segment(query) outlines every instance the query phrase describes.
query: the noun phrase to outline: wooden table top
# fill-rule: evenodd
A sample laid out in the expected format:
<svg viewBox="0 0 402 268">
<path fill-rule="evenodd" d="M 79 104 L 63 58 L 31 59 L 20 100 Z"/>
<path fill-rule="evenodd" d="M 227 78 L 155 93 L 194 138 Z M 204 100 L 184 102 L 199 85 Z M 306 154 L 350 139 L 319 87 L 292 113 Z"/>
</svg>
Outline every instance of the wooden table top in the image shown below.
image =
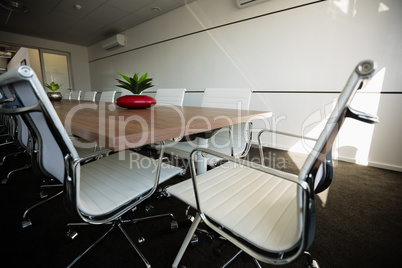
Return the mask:
<svg viewBox="0 0 402 268">
<path fill-rule="evenodd" d="M 129 109 L 121 108 L 112 103 L 69 100 L 63 100 L 59 102 L 53 102 L 56 111 L 68 132 L 90 141 L 96 142 L 100 145 L 115 151 L 137 147 L 144 145 L 206 131 L 220 128 L 257 119 L 267 118 L 271 116 L 271 112 L 228 109 L 195 107 L 185 106 L 172 106 L 158 105 L 145 109 Z"/>
</svg>

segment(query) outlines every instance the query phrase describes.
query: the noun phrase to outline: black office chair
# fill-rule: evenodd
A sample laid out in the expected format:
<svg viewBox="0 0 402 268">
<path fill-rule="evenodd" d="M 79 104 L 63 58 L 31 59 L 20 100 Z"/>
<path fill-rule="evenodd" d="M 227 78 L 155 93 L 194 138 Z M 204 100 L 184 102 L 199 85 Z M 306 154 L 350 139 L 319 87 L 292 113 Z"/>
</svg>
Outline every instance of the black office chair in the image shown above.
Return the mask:
<svg viewBox="0 0 402 268">
<path fill-rule="evenodd" d="M 315 145 L 305 162 L 298 175 L 288 173 L 244 160 L 235 158 L 206 149 L 195 149 L 191 154 L 191 163 L 190 167 L 192 178 L 168 188 L 169 193 L 197 210 L 197 214 L 172 267 L 177 267 L 197 227 L 201 220 L 215 232 L 229 241 L 253 258 L 258 267 L 258 261 L 274 265 L 282 265 L 290 263 L 304 254 L 308 256 L 310 268 L 319 266 L 307 251 L 313 241 L 315 230 L 315 193 L 325 189 L 332 178 L 332 161 L 330 154 L 333 142 L 344 121 L 348 117 L 369 123 L 374 123 L 378 121 L 377 117 L 358 112 L 349 107 L 350 102 L 358 89 L 362 88 L 364 83 L 374 75 L 375 63 L 371 61 L 363 61 L 357 65 L 338 99 L 335 107 Z M 200 175 L 195 173 L 195 157 L 198 151 L 224 158 L 229 162 Z"/>
<path fill-rule="evenodd" d="M 87 224 L 96 225 L 106 224 L 112 226 L 109 230 L 68 266 L 73 265 L 91 249 L 104 239 L 114 228 L 119 228 L 142 259 L 149 268 L 149 263 L 124 230 L 123 224 L 134 223 L 142 219 L 128 220 L 121 220 L 122 215 L 134 208 L 153 194 L 160 183 L 178 174 L 181 169 L 165 164 L 161 165 L 163 150 L 158 160 L 148 159 L 149 167 L 139 168 L 130 160 L 137 159 L 141 164 L 145 157 L 129 150 L 116 153 L 89 163 L 85 163 L 91 156 L 80 158 L 71 140 L 39 81 L 31 68 L 27 66 L 21 66 L 0 76 L 0 88 L 8 88 L 17 96 L 14 107 L 0 107 L 0 113 L 9 114 L 17 114 L 21 116 L 32 134 L 38 142 L 38 155 L 36 164 L 42 173 L 63 183 L 63 194 L 66 210 Z M 144 219 L 152 219 L 160 217 L 168 217 L 172 219 L 171 228 L 178 228 L 173 214 L 167 213 L 162 215 L 152 216 Z M 136 158 L 132 158 L 134 153 Z"/>
<path fill-rule="evenodd" d="M 32 167 L 32 162 L 36 161 L 34 157 L 37 157 L 37 144 L 33 138 L 26 124 L 20 114 L 7 114 L 8 120 L 12 120 L 15 130 L 13 136 L 14 136 L 13 140 L 17 148 L 15 152 L 3 156 L 3 158 L 0 166 L 7 166 L 8 159 L 15 157 L 21 154 L 25 154 L 26 156 L 23 166 L 12 170 L 8 172 L 6 177 L 1 180 L 2 185 L 8 183 L 11 177 L 14 173 L 28 169 Z M 32 223 L 27 214 L 34 209 L 46 203 L 60 195 L 62 191 L 50 196 L 46 193 L 45 189 L 50 188 L 57 187 L 61 188 L 62 184 L 58 183 L 55 183 L 54 179 L 45 177 L 40 188 L 39 195 L 42 200 L 34 204 L 24 211 L 21 223 L 23 228 L 30 227 Z M 0 101 L 0 105 L 4 108 L 13 109 L 17 104 L 15 94 L 12 93 L 8 87 L 2 87 L 1 91 L 4 98 Z"/>
<path fill-rule="evenodd" d="M 6 177 L 1 180 L 1 184 L 6 184 L 14 173 L 30 168 L 31 166 L 30 160 L 32 156 L 33 152 L 33 143 L 32 138 L 26 125 L 23 121 L 20 115 L 5 115 L 7 120 L 8 132 L 13 145 L 15 146 L 15 150 L 11 153 L 7 154 L 3 156 L 0 163 L 0 167 L 6 166 L 6 162 L 12 160 L 8 160 L 24 154 L 27 156 L 26 161 L 23 166 L 9 171 Z M 1 93 L 3 97 L 0 101 L 0 105 L 6 107 L 12 107 L 14 102 L 15 98 L 9 90 L 8 88 L 4 88 Z"/>
</svg>

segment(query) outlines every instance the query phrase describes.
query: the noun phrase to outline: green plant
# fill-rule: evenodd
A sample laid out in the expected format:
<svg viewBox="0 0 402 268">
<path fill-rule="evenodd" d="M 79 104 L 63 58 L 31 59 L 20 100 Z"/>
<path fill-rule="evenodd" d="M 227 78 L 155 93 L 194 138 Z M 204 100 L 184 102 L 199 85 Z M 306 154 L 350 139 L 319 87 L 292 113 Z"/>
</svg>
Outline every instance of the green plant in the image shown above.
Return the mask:
<svg viewBox="0 0 402 268">
<path fill-rule="evenodd" d="M 50 86 L 49 84 L 46 84 L 46 87 L 52 91 L 54 92 L 58 90 L 59 89 L 61 85 L 58 84 L 54 82 L 51 82 Z"/>
<path fill-rule="evenodd" d="M 125 81 L 119 79 L 115 79 L 120 83 L 116 86 L 126 89 L 130 91 L 134 94 L 139 94 L 146 89 L 155 86 L 153 85 L 152 84 L 152 78 L 148 78 L 148 74 L 146 73 L 139 78 L 139 74 L 135 73 L 133 77 L 129 77 L 123 74 L 119 73 L 118 74 L 123 77 Z"/>
</svg>

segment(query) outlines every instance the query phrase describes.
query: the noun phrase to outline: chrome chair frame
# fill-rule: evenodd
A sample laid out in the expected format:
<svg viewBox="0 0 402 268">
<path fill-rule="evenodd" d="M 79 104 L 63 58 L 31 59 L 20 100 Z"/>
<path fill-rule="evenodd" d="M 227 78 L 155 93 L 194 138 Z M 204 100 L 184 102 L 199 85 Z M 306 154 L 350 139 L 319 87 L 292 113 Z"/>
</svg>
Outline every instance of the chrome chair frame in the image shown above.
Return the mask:
<svg viewBox="0 0 402 268">
<path fill-rule="evenodd" d="M 99 92 L 100 96 L 100 97 L 99 101 L 102 102 L 113 102 L 114 104 L 115 100 L 116 91 L 114 90 L 110 91 L 105 91 Z"/>
<path fill-rule="evenodd" d="M 235 151 L 234 134 L 233 125 L 226 128 L 214 130 L 198 134 L 191 135 L 183 137 L 178 137 L 177 148 L 175 148 L 175 143 L 167 144 L 167 153 L 186 159 L 188 159 L 192 150 L 197 146 L 192 141 L 199 138 L 208 139 L 207 144 L 211 147 L 211 140 L 222 132 L 228 132 L 227 137 L 229 144 L 229 150 L 228 154 L 235 157 L 241 158 L 247 155 L 251 147 L 252 139 L 252 129 L 253 125 L 252 122 L 247 122 L 245 125 L 244 133 L 238 133 L 245 142 L 244 147 L 242 143 L 241 151 Z M 215 107 L 232 109 L 239 108 L 235 106 L 240 103 L 242 109 L 249 109 L 250 102 L 251 98 L 252 88 L 206 88 L 202 100 L 201 107 Z M 237 103 L 229 102 L 222 104 L 222 99 L 226 96 L 226 92 L 235 92 L 240 91 L 241 97 L 237 98 Z M 221 159 L 214 157 L 207 160 L 207 165 L 213 167 L 218 165 Z M 250 95 L 246 97 L 243 96 L 247 90 Z M 216 150 L 222 151 L 222 148 L 213 148 Z M 219 92 L 223 90 L 225 93 Z"/>
<path fill-rule="evenodd" d="M 81 98 L 82 92 L 81 90 L 79 91 L 72 91 L 70 94 L 69 99 L 72 100 L 80 100 Z"/>
<path fill-rule="evenodd" d="M 172 267 L 177 267 L 201 220 L 210 228 L 219 235 L 225 238 L 240 249 L 239 253 L 243 251 L 253 258 L 256 264 L 260 261 L 273 265 L 284 265 L 292 262 L 304 254 L 308 256 L 310 261 L 309 266 L 315 264 L 310 254 L 306 251 L 313 242 L 315 231 L 315 191 L 319 191 L 330 184 L 319 181 L 331 179 L 333 175 L 322 171 L 323 166 L 332 164 L 332 160 L 326 161 L 331 151 L 333 142 L 344 121 L 348 117 L 368 123 L 378 123 L 378 117 L 359 112 L 349 107 L 355 93 L 374 75 L 376 64 L 372 61 L 367 60 L 359 63 L 352 73 L 338 99 L 337 103 L 315 145 L 305 162 L 298 175 L 285 172 L 244 160 L 228 156 L 208 149 L 198 148 L 191 153 L 191 162 L 190 169 L 192 178 L 168 188 L 168 190 L 172 195 L 194 207 L 197 212 L 196 216 L 176 257 Z M 278 181 L 288 181 L 297 186 L 295 199 L 297 204 L 296 212 L 300 230 L 295 231 L 296 236 L 292 237 L 292 244 L 283 249 L 272 250 L 261 244 L 255 244 L 254 240 L 244 236 L 246 232 L 241 229 L 233 230 L 231 224 L 224 220 L 225 216 L 217 216 L 215 211 L 215 218 L 209 217 L 216 205 L 211 207 L 212 201 L 208 198 L 209 204 L 204 204 L 200 196 L 200 186 L 208 197 L 212 196 L 216 197 L 213 201 L 219 204 L 224 203 L 228 199 L 218 194 L 224 189 L 217 189 L 208 184 L 199 185 L 197 176 L 211 179 L 216 178 L 216 172 L 212 177 L 208 177 L 208 173 L 219 171 L 220 178 L 219 183 L 227 182 L 232 186 L 231 181 L 239 176 L 236 172 L 226 175 L 225 167 L 219 167 L 201 175 L 197 175 L 195 164 L 197 152 L 211 154 L 226 159 L 230 165 L 246 167 L 247 172 L 254 172 L 271 176 Z M 190 195 L 185 189 L 190 189 L 192 184 L 194 196 Z M 276 247 L 277 242 L 271 242 L 270 247 Z M 243 175 L 243 179 L 248 182 L 250 178 Z M 236 198 L 237 194 L 230 194 L 230 198 Z M 210 188 L 214 189 L 215 193 L 208 193 Z M 204 212 L 204 206 L 209 210 Z M 270 229 L 269 234 L 275 230 Z M 263 235 L 258 232 L 258 236 Z M 235 186 L 241 187 L 241 184 Z"/>
<path fill-rule="evenodd" d="M 127 222 L 121 220 L 121 216 L 134 208 L 153 194 L 158 186 L 163 168 L 165 179 L 173 174 L 172 167 L 161 166 L 164 147 L 162 142 L 162 153 L 156 162 L 157 166 L 156 172 L 149 175 L 149 180 L 153 176 L 152 183 L 143 181 L 137 183 L 142 185 L 137 189 L 134 184 L 130 184 L 130 192 L 136 192 L 135 196 L 127 196 L 127 193 L 118 196 L 117 203 L 110 204 L 104 209 L 96 207 L 92 208 L 82 201 L 80 195 L 88 194 L 88 192 L 82 193 L 80 184 L 83 184 L 84 169 L 91 167 L 95 169 L 113 158 L 118 161 L 117 154 L 83 165 L 89 159 L 94 157 L 97 153 L 80 158 L 44 90 L 32 69 L 28 66 L 21 66 L 4 74 L 0 78 L 0 87 L 9 87 L 17 96 L 15 104 L 17 108 L 0 107 L 0 113 L 9 114 L 20 114 L 32 134 L 38 142 L 38 153 L 37 164 L 42 174 L 56 179 L 63 183 L 63 196 L 66 210 L 86 223 L 95 225 L 106 224 L 112 224 L 112 228 L 72 262 L 69 266 L 75 263 L 91 249 L 101 241 L 116 227 L 120 229 L 141 258 L 146 266 L 150 267 L 149 263 L 128 236 L 120 225 Z M 175 221 L 173 214 L 168 213 L 141 219 L 130 220 L 129 223 L 161 217 L 171 217 Z M 131 176 L 131 166 L 125 170 L 130 174 L 130 178 L 126 177 L 126 181 L 134 182 Z M 175 228 L 177 223 L 172 222 L 171 227 Z M 86 202 L 93 199 L 87 197 Z M 125 163 L 131 164 L 128 159 Z M 110 200 L 106 198 L 103 202 Z M 131 154 L 131 151 L 124 151 Z M 145 176 L 144 171 L 140 172 Z M 123 171 L 119 169 L 119 174 Z M 125 188 L 128 186 L 123 184 Z"/>
<path fill-rule="evenodd" d="M 93 101 L 93 103 L 96 99 L 97 93 L 99 92 L 95 91 L 85 91 L 81 93 L 81 94 L 80 100 L 89 101 Z"/>
</svg>

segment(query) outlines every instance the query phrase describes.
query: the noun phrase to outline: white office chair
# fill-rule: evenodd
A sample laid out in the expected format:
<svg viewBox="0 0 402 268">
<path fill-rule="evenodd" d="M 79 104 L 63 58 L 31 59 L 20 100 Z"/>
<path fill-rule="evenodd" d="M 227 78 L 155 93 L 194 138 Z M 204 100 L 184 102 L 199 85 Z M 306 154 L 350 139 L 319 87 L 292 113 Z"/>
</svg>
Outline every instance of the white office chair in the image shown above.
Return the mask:
<svg viewBox="0 0 402 268">
<path fill-rule="evenodd" d="M 73 100 L 80 100 L 82 92 L 83 91 L 72 91 L 70 95 L 70 99 Z"/>
<path fill-rule="evenodd" d="M 110 91 L 104 91 L 100 93 L 100 97 L 99 101 L 102 102 L 115 102 L 115 97 L 116 91 L 114 90 Z"/>
<path fill-rule="evenodd" d="M 17 156 L 21 154 L 26 154 L 27 158 L 27 162 L 22 161 L 23 166 L 12 170 L 8 171 L 7 176 L 1 180 L 1 184 L 7 184 L 13 174 L 20 171 L 27 169 L 31 167 L 32 158 L 34 153 L 33 150 L 33 142 L 28 128 L 25 123 L 22 119 L 20 115 L 16 114 L 12 114 L 10 115 L 6 115 L 9 127 L 9 133 L 11 140 L 14 144 L 16 151 L 9 154 L 3 155 L 0 163 L 0 167 L 7 166 L 7 163 L 11 160 L 6 160 Z M 4 101 L 0 101 L 0 105 L 3 107 L 12 107 L 14 98 L 9 88 L 5 88 L 0 91 L 2 96 L 4 97 Z"/>
<path fill-rule="evenodd" d="M 81 97 L 80 100 L 89 101 L 93 101 L 93 103 L 96 99 L 97 92 L 95 91 L 85 91 L 87 92 L 83 92 Z"/>
<path fill-rule="evenodd" d="M 181 106 L 183 105 L 184 97 L 186 90 L 187 89 L 181 88 L 164 88 L 162 89 L 158 89 L 155 98 L 156 102 L 157 100 L 157 105 L 170 105 Z M 157 149 L 155 150 L 160 150 L 160 146 L 156 145 L 155 146 L 151 146 L 151 147 Z M 185 169 L 182 169 L 182 173 L 180 174 L 184 175 L 185 173 Z M 143 91 L 142 93 L 147 93 Z"/>
<path fill-rule="evenodd" d="M 238 157 L 241 157 L 247 154 L 251 144 L 251 123 L 233 126 L 233 130 L 231 133 L 230 128 L 222 128 L 209 137 L 208 142 L 208 148 L 218 151 L 222 153 Z M 249 108 L 252 91 L 250 88 L 206 88 L 202 100 L 201 107 L 223 108 L 234 109 L 248 110 Z M 178 142 L 167 142 L 165 152 L 185 159 L 189 159 L 190 152 L 198 145 L 198 138 L 191 140 L 194 137 L 189 137 L 190 141 Z M 221 159 L 214 156 L 207 157 L 207 164 L 210 166 L 215 166 Z"/>
<path fill-rule="evenodd" d="M 26 160 L 23 166 L 15 169 L 8 172 L 7 176 L 0 182 L 5 185 L 10 179 L 12 174 L 25 169 L 31 168 L 32 164 L 35 160 L 38 150 L 37 146 L 38 144 L 33 138 L 28 127 L 20 114 L 9 114 L 8 117 L 12 118 L 15 123 L 16 131 L 11 135 L 14 135 L 13 141 L 16 142 L 17 151 L 11 154 L 3 156 L 2 162 L 0 164 L 1 167 L 8 164 L 7 159 L 22 153 L 26 154 Z M 44 190 L 46 188 L 59 186 L 61 189 L 62 184 L 54 184 L 50 179 L 50 181 L 45 178 L 42 183 L 39 195 L 43 200 L 27 208 L 23 214 L 21 223 L 23 228 L 30 227 L 32 223 L 27 214 L 34 209 L 48 202 L 61 194 L 57 193 L 49 197 Z M 6 97 L 4 101 L 0 101 L 1 108 L 14 108 L 15 102 L 10 89 L 6 87 L 2 87 L 0 91 Z"/>
<path fill-rule="evenodd" d="M 64 92 L 62 93 L 63 99 L 68 100 L 72 99 L 71 98 L 71 91 L 67 91 L 69 92 Z"/>
<path fill-rule="evenodd" d="M 190 229 L 174 262 L 173 267 L 177 267 L 201 219 L 209 227 L 219 235 L 225 238 L 254 259 L 256 264 L 260 261 L 273 265 L 282 265 L 290 263 L 305 253 L 309 260 L 309 267 L 317 267 L 317 263 L 306 250 L 312 245 L 315 229 L 315 201 L 314 194 L 324 190 L 332 179 L 332 161 L 331 148 L 334 140 L 346 117 L 369 123 L 379 122 L 377 117 L 353 110 L 349 106 L 355 94 L 374 73 L 375 65 L 372 61 L 365 61 L 358 64 L 340 95 L 332 113 L 312 150 L 300 171 L 298 175 L 288 173 L 251 162 L 228 156 L 206 149 L 198 149 L 203 153 L 216 155 L 229 161 L 201 175 L 196 174 L 194 162 L 197 149 L 191 153 L 191 163 L 190 167 L 192 178 L 168 188 L 168 192 L 197 210 L 196 216 Z"/>
<path fill-rule="evenodd" d="M 148 262 L 125 231 L 122 224 L 134 223 L 142 219 L 124 221 L 121 216 L 131 210 L 154 193 L 158 184 L 176 175 L 181 169 L 165 164 L 161 165 L 162 153 L 158 160 L 149 159 L 130 150 L 126 150 L 83 165 L 86 160 L 79 157 L 55 110 L 46 93 L 32 69 L 28 66 L 20 66 L 0 76 L 0 89 L 4 87 L 12 88 L 17 97 L 14 105 L 18 108 L 10 107 L 0 107 L 0 114 L 20 114 L 27 123 L 28 127 L 38 142 L 39 157 L 37 162 L 39 170 L 46 175 L 54 178 L 63 183 L 64 187 L 63 195 L 67 211 L 71 213 L 90 225 L 111 224 L 111 228 L 82 254 L 73 261 L 70 266 L 76 263 L 79 259 L 117 227 L 119 228 L 148 267 L 150 266 Z M 174 216 L 170 214 L 164 214 L 160 217 L 171 217 L 174 221 Z M 76 233 L 69 231 L 69 237 L 75 237 Z M 172 228 L 176 227 L 176 223 L 172 222 Z M 140 163 L 147 163 L 146 167 Z M 159 217 L 153 216 L 148 219 Z"/>
<path fill-rule="evenodd" d="M 101 148 L 95 143 L 91 142 L 76 136 L 70 135 L 70 137 L 72 141 L 75 146 L 75 148 L 80 156 L 84 156 L 91 153 L 96 152 L 100 154 L 98 155 L 104 155 L 108 154 L 109 151 Z M 74 94 L 76 92 L 72 92 L 71 99 L 83 100 L 90 101 L 95 101 L 97 93 L 96 91 L 92 91 L 84 92 L 79 91 L 78 93 Z"/>
<path fill-rule="evenodd" d="M 77 151 L 80 156 L 84 156 L 87 154 L 94 153 L 92 152 L 97 152 L 101 155 L 105 155 L 111 152 L 98 146 L 96 143 L 90 142 L 78 137 L 72 137 L 73 142 Z M 116 93 L 116 91 L 105 91 L 100 93 L 100 102 L 114 102 L 114 98 Z M 86 92 L 85 91 L 83 101 L 84 99 L 88 100 L 92 100 L 92 98 L 96 98 L 96 91 L 93 97 L 92 95 L 93 93 L 92 91 L 90 92 Z"/>
<path fill-rule="evenodd" d="M 157 90 L 155 97 L 156 102 L 157 100 L 157 105 L 172 105 L 181 106 L 183 105 L 184 97 L 186 90 L 187 89 L 181 88 L 161 88 Z"/>
</svg>

